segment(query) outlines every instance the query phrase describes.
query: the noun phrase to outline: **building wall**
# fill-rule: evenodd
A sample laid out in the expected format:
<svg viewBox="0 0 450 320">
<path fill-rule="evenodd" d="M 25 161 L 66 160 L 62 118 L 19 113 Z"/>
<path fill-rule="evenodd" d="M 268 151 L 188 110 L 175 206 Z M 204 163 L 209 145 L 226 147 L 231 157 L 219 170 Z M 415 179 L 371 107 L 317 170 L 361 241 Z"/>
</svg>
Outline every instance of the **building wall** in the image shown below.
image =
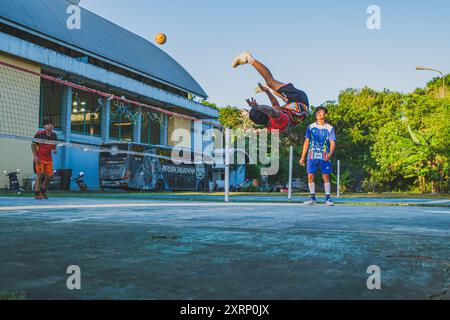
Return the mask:
<svg viewBox="0 0 450 320">
<path fill-rule="evenodd" d="M 99 165 L 100 155 L 98 152 L 91 152 L 76 148 L 66 147 L 59 147 L 57 155 L 53 156 L 55 170 L 62 169 L 72 169 L 72 178 L 75 178 L 79 172 L 85 172 L 85 183 L 87 183 L 89 190 L 96 190 L 100 189 Z M 85 143 L 101 145 L 101 138 L 85 136 L 77 134 L 71 134 L 71 141 L 75 143 Z M 78 186 L 72 181 L 70 186 L 71 190 L 79 190 Z M 55 131 L 59 139 L 64 139 L 63 133 L 59 131 Z"/>
<path fill-rule="evenodd" d="M 54 165 L 55 169 L 72 169 L 72 178 L 75 178 L 79 172 L 84 172 L 85 176 L 84 180 L 87 185 L 89 190 L 96 190 L 100 189 L 99 172 L 99 164 L 100 154 L 97 152 L 85 152 L 82 150 L 74 148 L 68 148 L 67 152 L 69 157 L 68 161 L 66 165 L 63 164 L 63 153 L 61 149 L 58 151 L 58 155 L 54 157 Z M 72 181 L 70 186 L 71 190 L 79 190 L 78 186 Z"/>
<path fill-rule="evenodd" d="M 245 181 L 246 171 L 245 165 L 240 165 L 238 166 L 233 166 L 231 171 L 230 169 L 230 185 L 235 186 L 237 186 Z"/>
<path fill-rule="evenodd" d="M 40 77 L 27 74 L 0 65 L 0 134 L 5 134 L 16 135 L 29 138 L 34 136 L 38 128 L 39 114 L 40 84 Z M 31 145 L 30 141 L 0 138 L 0 168 L 1 172 L 0 179 L 0 188 L 9 183 L 8 178 L 4 176 L 3 171 L 22 170 L 19 179 L 28 178 L 33 172 Z M 36 72 L 40 72 L 39 65 L 0 52 L 0 61 L 32 70 Z"/>
</svg>

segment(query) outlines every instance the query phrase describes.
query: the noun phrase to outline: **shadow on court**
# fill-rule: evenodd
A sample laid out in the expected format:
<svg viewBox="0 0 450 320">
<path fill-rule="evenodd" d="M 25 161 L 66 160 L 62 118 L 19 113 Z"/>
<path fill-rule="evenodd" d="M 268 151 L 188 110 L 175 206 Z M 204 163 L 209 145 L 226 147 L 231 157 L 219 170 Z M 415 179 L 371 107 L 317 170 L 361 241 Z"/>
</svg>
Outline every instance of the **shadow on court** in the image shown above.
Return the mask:
<svg viewBox="0 0 450 320">
<path fill-rule="evenodd" d="M 27 299 L 450 299 L 450 210 L 446 208 L 371 206 L 304 207 L 297 204 L 275 203 L 238 203 L 230 204 L 186 201 L 182 202 L 60 199 L 44 202 L 35 202 L 27 198 L 0 198 L 0 292 L 23 293 Z M 66 285 L 66 268 L 74 264 L 81 268 L 81 291 L 69 291 Z M 377 265 L 381 270 L 381 290 L 368 290 L 367 285 L 367 267 Z"/>
</svg>

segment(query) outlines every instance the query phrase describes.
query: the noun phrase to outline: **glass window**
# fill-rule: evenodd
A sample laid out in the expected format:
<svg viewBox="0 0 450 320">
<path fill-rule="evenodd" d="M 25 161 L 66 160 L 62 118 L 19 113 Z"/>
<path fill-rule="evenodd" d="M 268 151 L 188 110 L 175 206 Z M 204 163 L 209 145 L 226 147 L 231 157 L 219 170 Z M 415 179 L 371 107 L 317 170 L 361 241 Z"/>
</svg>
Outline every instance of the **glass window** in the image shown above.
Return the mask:
<svg viewBox="0 0 450 320">
<path fill-rule="evenodd" d="M 142 113 L 141 134 L 141 142 L 145 144 L 160 145 L 161 143 L 161 128 L 163 119 L 162 114 L 148 111 Z"/>
<path fill-rule="evenodd" d="M 191 137 L 192 125 L 192 121 L 188 119 L 181 118 L 175 117 L 173 117 L 169 119 L 168 124 L 168 143 L 166 143 L 170 146 L 176 146 L 176 145 L 185 147 L 186 148 L 191 148 Z M 179 130 L 177 129 L 183 129 L 185 134 L 186 135 L 181 138 L 182 141 L 179 142 L 172 140 L 172 136 L 175 130 Z"/>
<path fill-rule="evenodd" d="M 62 106 L 63 102 L 63 86 L 52 81 L 45 79 L 41 79 L 41 89 L 40 110 L 40 114 L 39 123 L 41 127 L 43 122 L 46 119 L 51 119 L 54 123 L 56 129 L 61 129 Z"/>
<path fill-rule="evenodd" d="M 133 142 L 133 130 L 134 122 L 133 120 L 135 115 L 133 108 L 119 103 L 111 103 L 110 124 L 110 138 L 122 141 Z"/>
<path fill-rule="evenodd" d="M 99 96 L 86 92 L 78 91 L 74 90 L 72 96 L 71 128 L 72 132 L 95 136 L 101 136 L 101 113 L 104 99 Z"/>
</svg>

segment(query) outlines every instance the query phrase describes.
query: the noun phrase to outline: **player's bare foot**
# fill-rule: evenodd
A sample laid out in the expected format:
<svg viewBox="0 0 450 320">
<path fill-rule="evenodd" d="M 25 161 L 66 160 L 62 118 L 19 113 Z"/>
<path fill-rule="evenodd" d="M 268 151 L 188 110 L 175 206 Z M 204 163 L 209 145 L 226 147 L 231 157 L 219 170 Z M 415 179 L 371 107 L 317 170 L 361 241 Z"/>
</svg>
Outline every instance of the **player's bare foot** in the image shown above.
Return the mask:
<svg viewBox="0 0 450 320">
<path fill-rule="evenodd" d="M 232 67 L 235 68 L 238 66 L 247 64 L 251 64 L 254 60 L 254 59 L 250 52 L 246 51 L 239 55 L 233 60 Z"/>
</svg>

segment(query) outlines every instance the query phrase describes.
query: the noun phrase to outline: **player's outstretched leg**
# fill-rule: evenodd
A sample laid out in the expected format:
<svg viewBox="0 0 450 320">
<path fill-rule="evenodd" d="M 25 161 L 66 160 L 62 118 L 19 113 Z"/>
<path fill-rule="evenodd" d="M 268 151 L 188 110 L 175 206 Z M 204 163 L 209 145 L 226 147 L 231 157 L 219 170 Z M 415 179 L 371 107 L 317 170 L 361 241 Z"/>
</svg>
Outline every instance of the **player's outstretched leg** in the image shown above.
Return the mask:
<svg viewBox="0 0 450 320">
<path fill-rule="evenodd" d="M 245 51 L 239 55 L 234 59 L 232 64 L 233 68 L 235 68 L 241 65 L 250 64 L 253 66 L 264 79 L 268 87 L 275 91 L 277 91 L 282 87 L 287 84 L 275 80 L 270 70 L 263 64 L 259 61 L 254 58 L 249 51 Z"/>
</svg>

